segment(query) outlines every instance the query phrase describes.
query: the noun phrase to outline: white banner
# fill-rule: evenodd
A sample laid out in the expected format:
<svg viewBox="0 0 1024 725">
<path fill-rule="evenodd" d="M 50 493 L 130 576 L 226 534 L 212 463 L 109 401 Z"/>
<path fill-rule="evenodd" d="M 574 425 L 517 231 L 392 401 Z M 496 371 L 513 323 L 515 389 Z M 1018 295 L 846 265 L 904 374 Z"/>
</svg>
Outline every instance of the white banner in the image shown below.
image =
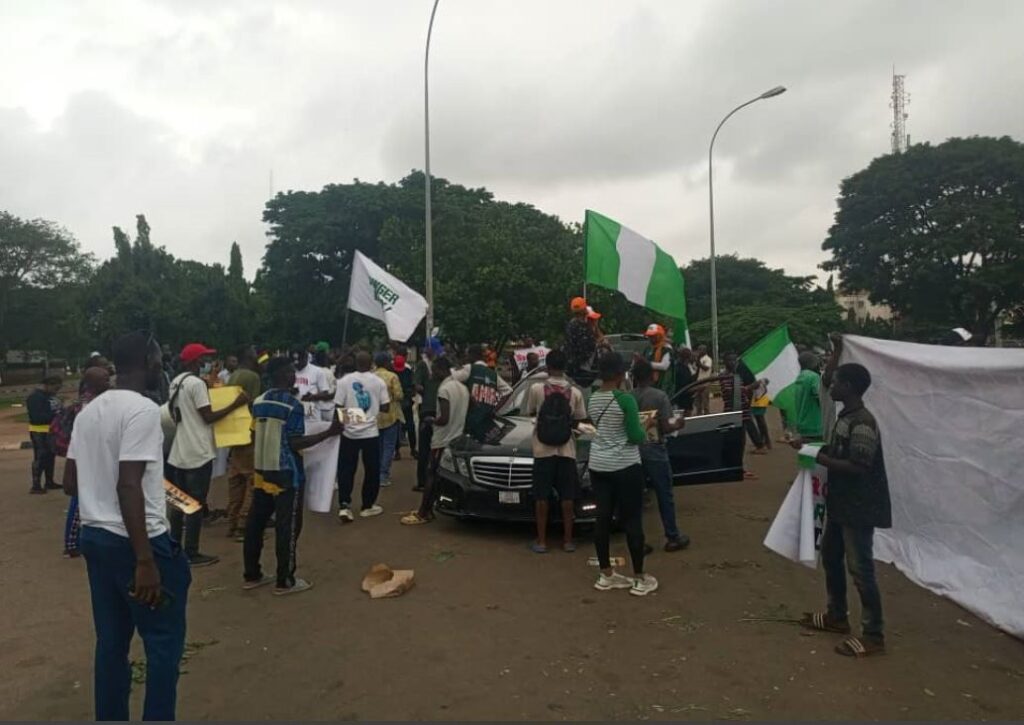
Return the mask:
<svg viewBox="0 0 1024 725">
<path fill-rule="evenodd" d="M 302 451 L 306 479 L 305 502 L 307 510 L 319 513 L 329 513 L 337 486 L 336 485 L 340 440 L 340 436 L 335 436 Z M 305 435 L 312 435 L 322 432 L 330 426 L 330 422 L 306 420 Z"/>
<path fill-rule="evenodd" d="M 530 353 L 537 353 L 539 360 L 541 366 L 545 365 L 546 357 L 549 351 L 547 347 L 535 346 L 533 347 L 515 349 L 513 353 L 515 362 L 520 372 L 526 371 L 527 357 Z"/>
<path fill-rule="evenodd" d="M 401 342 L 407 341 L 426 314 L 428 306 L 426 299 L 358 251 L 354 255 L 348 302 L 349 309 L 384 322 L 390 339 Z"/>
<path fill-rule="evenodd" d="M 1024 350 L 924 345 L 846 336 L 841 363 L 857 362 L 868 368 L 873 382 L 864 399 L 879 424 L 892 502 L 893 528 L 876 532 L 874 554 L 879 560 L 890 562 L 913 581 L 960 604 L 987 621 L 1019 637 L 1024 636 L 1024 450 Z"/>
<path fill-rule="evenodd" d="M 824 486 L 827 470 L 820 466 L 809 468 L 801 467 L 786 496 L 764 540 L 764 546 L 784 557 L 813 569 L 816 568 L 825 515 Z"/>
</svg>

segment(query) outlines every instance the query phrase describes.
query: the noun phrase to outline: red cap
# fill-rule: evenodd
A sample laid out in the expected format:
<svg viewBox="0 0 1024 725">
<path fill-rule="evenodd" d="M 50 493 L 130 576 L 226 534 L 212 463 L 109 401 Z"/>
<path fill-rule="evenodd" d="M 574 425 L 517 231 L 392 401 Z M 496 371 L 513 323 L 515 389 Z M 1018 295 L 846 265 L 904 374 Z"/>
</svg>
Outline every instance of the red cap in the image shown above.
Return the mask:
<svg viewBox="0 0 1024 725">
<path fill-rule="evenodd" d="M 201 357 L 208 355 L 216 354 L 217 351 L 199 343 L 191 343 L 184 346 L 179 356 L 181 361 L 186 364 L 190 364 Z"/>
<path fill-rule="evenodd" d="M 571 300 L 570 304 L 570 308 L 573 312 L 577 312 L 586 310 L 587 306 L 587 301 L 582 297 L 576 297 Z"/>
<path fill-rule="evenodd" d="M 406 360 L 405 356 L 401 355 L 395 355 L 393 361 L 393 368 L 395 372 L 401 372 L 405 370 L 406 366 Z"/>
</svg>

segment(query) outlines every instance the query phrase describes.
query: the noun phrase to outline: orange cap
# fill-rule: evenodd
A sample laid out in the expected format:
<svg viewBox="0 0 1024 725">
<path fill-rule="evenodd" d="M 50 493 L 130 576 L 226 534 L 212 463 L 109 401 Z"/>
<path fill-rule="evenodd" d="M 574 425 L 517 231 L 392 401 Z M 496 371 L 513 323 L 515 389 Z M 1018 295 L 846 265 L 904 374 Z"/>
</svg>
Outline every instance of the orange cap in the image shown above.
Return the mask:
<svg viewBox="0 0 1024 725">
<path fill-rule="evenodd" d="M 644 334 L 648 337 L 652 337 L 659 336 L 664 337 L 666 333 L 664 328 L 658 324 L 650 324 Z"/>
<path fill-rule="evenodd" d="M 587 303 L 584 297 L 576 297 L 571 300 L 570 305 L 571 311 L 576 312 L 583 311 L 587 309 Z"/>
</svg>

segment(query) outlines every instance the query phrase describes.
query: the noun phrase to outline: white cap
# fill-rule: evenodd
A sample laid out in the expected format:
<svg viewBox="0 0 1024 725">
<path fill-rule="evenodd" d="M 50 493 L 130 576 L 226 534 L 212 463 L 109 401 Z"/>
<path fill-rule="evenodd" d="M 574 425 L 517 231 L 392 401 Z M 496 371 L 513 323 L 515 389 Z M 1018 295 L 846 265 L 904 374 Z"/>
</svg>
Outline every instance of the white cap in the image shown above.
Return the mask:
<svg viewBox="0 0 1024 725">
<path fill-rule="evenodd" d="M 960 327 L 952 329 L 964 342 L 969 341 L 973 337 L 971 333 L 964 328 Z"/>
</svg>

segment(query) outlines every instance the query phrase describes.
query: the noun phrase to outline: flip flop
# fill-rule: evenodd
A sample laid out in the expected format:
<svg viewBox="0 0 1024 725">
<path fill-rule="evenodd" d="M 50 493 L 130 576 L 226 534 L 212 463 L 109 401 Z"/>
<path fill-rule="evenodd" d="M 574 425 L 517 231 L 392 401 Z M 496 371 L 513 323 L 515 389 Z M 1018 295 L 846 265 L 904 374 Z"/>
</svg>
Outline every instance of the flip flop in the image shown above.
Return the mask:
<svg viewBox="0 0 1024 725">
<path fill-rule="evenodd" d="M 833 620 L 825 613 L 818 612 L 814 613 L 809 612 L 805 612 L 798 623 L 803 627 L 810 630 L 819 631 L 830 632 L 842 634 L 849 634 L 851 630 L 850 626 L 848 622 L 837 622 Z"/>
<path fill-rule="evenodd" d="M 533 553 L 540 554 L 544 554 L 549 552 L 547 546 L 542 545 L 537 542 L 530 542 L 529 548 Z"/>
<path fill-rule="evenodd" d="M 572 553 L 576 551 L 577 547 L 575 542 L 571 541 L 563 544 L 563 550 L 568 553 Z"/>
</svg>

